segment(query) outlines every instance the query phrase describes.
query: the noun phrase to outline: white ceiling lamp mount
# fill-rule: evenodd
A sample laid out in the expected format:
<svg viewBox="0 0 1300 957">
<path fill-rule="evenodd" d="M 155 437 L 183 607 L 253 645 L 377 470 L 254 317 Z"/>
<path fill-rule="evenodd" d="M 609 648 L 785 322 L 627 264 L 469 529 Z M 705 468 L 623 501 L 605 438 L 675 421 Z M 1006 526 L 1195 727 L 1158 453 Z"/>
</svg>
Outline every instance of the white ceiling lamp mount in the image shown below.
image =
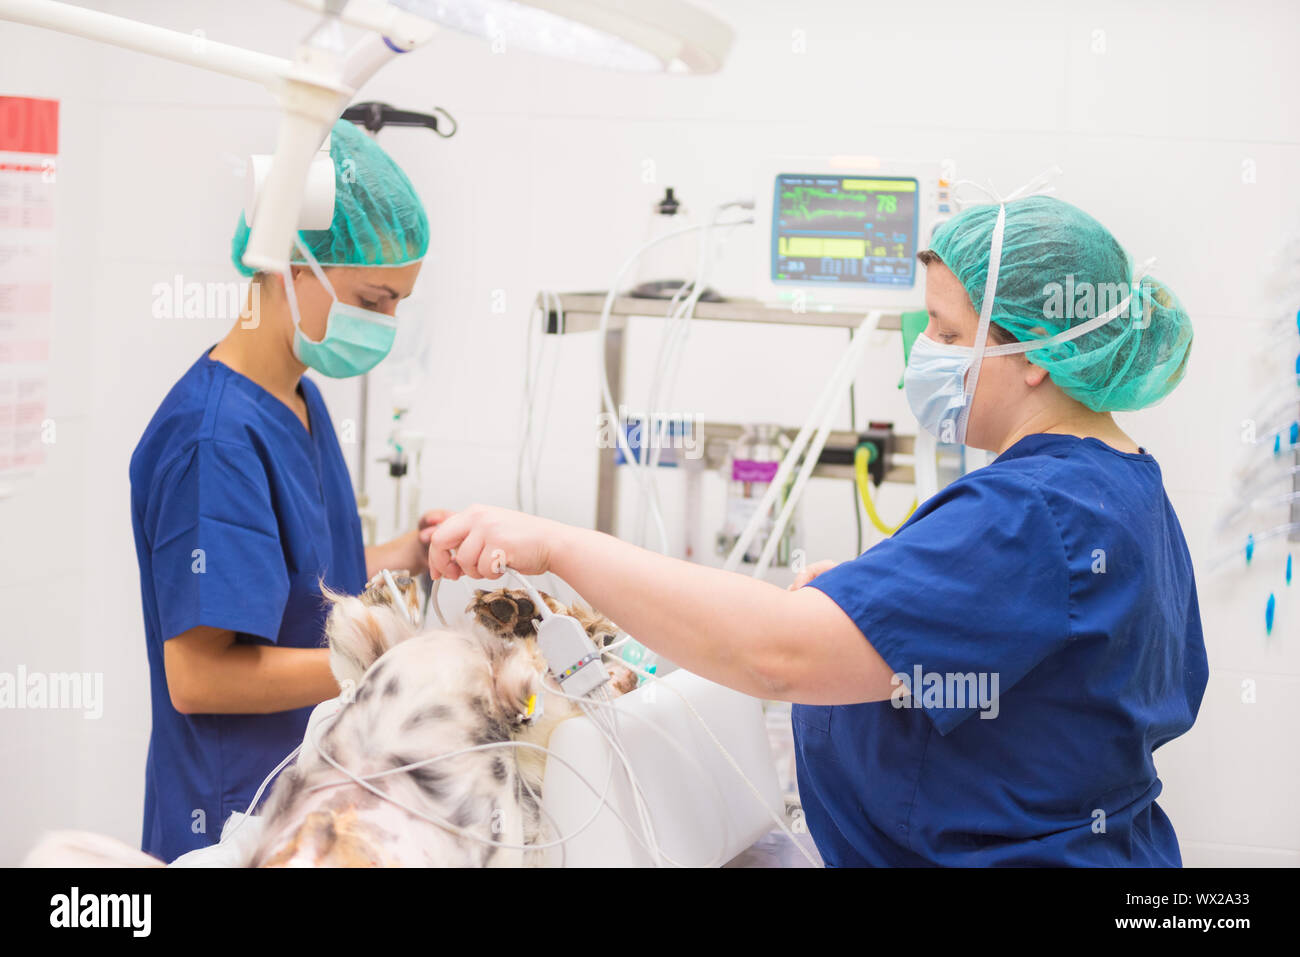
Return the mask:
<svg viewBox="0 0 1300 957">
<path fill-rule="evenodd" d="M 444 27 L 488 40 L 506 50 L 520 49 L 604 68 L 651 72 L 713 73 L 722 68 L 734 36 L 728 25 L 685 0 L 463 0 L 392 0 L 394 5 L 414 15 L 426 17 Z"/>
<path fill-rule="evenodd" d="M 683 0 L 293 0 L 323 17 L 289 60 L 53 0 L 0 0 L 0 18 L 71 34 L 260 83 L 278 99 L 282 114 L 275 155 L 253 213 L 244 264 L 260 271 L 283 271 L 295 232 L 300 228 L 304 191 L 310 169 L 330 129 L 359 87 L 387 62 L 429 41 L 439 25 L 484 38 L 507 49 L 519 48 L 612 69 L 706 73 L 720 69 L 732 42 L 731 28 Z M 340 22 L 369 31 L 363 40 L 345 49 Z"/>
</svg>

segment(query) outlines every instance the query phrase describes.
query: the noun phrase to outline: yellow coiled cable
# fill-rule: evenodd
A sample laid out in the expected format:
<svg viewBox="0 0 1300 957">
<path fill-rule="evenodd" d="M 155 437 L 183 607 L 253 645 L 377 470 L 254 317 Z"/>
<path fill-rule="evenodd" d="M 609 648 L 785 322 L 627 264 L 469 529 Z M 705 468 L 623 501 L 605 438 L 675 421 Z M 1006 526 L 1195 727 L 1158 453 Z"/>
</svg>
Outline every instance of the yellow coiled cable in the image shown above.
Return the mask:
<svg viewBox="0 0 1300 957">
<path fill-rule="evenodd" d="M 903 520 L 893 527 L 886 525 L 877 512 L 871 495 L 871 483 L 868 466 L 872 458 L 874 446 L 864 443 L 856 448 L 854 458 L 855 481 L 866 512 L 873 526 L 886 535 L 891 535 L 899 529 L 915 511 L 920 502 L 915 498 Z"/>
</svg>

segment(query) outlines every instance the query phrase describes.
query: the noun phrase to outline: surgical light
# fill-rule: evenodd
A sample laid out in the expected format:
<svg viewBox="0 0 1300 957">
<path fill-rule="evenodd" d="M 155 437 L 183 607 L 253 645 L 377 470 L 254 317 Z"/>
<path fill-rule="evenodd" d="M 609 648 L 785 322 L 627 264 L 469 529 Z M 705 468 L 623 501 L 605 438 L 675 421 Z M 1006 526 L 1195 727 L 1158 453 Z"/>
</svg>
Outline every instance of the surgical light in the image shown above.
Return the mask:
<svg viewBox="0 0 1300 957">
<path fill-rule="evenodd" d="M 485 39 L 505 50 L 522 49 L 598 67 L 653 72 L 668 70 L 701 73 L 719 70 L 730 46 L 731 32 L 726 25 L 680 0 L 625 0 L 616 4 L 595 0 L 392 0 L 395 6 L 453 30 Z"/>
<path fill-rule="evenodd" d="M 322 15 L 322 21 L 299 46 L 292 61 L 54 0 L 0 0 L 0 19 L 52 29 L 261 83 L 277 98 L 282 112 L 275 153 L 255 202 L 244 263 L 259 271 L 280 272 L 287 268 L 294 235 L 303 225 L 303 203 L 307 180 L 331 126 L 360 87 L 387 62 L 429 41 L 439 25 L 488 39 L 497 50 L 524 49 L 592 65 L 631 70 L 707 73 L 720 69 L 733 37 L 727 25 L 681 0 L 293 0 Z M 368 31 L 363 39 L 345 50 L 338 24 L 343 23 Z"/>
</svg>

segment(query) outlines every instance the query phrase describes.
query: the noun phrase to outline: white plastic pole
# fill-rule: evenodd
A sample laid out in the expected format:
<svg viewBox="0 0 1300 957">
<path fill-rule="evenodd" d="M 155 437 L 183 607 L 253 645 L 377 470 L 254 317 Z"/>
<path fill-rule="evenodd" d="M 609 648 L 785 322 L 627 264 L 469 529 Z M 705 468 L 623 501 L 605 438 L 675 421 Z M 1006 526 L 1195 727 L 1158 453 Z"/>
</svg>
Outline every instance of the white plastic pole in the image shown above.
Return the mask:
<svg viewBox="0 0 1300 957">
<path fill-rule="evenodd" d="M 855 335 L 855 341 L 841 357 L 831 375 L 831 379 L 818 397 L 808 418 L 779 467 L 768 488 L 724 564 L 727 571 L 736 571 L 763 521 L 773 506 L 782 487 L 802 455 L 814 430 L 828 413 L 827 404 L 833 409 L 840 390 L 839 384 L 846 369 L 853 368 L 858 344 L 856 337 L 876 328 L 880 318 L 879 311 L 873 311 L 862 320 Z"/>
<path fill-rule="evenodd" d="M 199 34 L 185 33 L 53 0 L 0 0 L 0 19 L 53 30 L 176 61 L 259 83 L 277 93 L 280 80 L 289 69 L 289 60 L 209 40 Z"/>
<path fill-rule="evenodd" d="M 841 396 L 856 373 L 861 358 L 867 346 L 870 335 L 876 330 L 881 313 L 873 310 L 861 323 L 851 345 L 824 392 L 828 399 L 817 432 L 806 453 L 798 476 L 770 534 L 754 571 L 754 577 L 760 577 L 766 573 L 795 508 L 819 459 L 833 425 L 834 415 L 838 408 L 837 396 Z"/>
</svg>

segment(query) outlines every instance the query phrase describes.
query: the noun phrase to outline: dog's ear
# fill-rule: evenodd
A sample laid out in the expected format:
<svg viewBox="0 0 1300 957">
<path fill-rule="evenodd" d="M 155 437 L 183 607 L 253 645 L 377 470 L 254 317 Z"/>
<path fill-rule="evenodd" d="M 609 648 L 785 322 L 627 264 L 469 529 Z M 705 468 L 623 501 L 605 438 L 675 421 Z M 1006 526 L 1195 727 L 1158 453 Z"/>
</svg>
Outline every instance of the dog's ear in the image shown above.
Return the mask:
<svg viewBox="0 0 1300 957">
<path fill-rule="evenodd" d="M 389 604 L 367 605 L 361 598 L 332 591 L 322 584 L 322 593 L 330 607 L 324 633 L 330 652 L 330 669 L 342 688 L 350 681 L 354 687 L 372 664 L 390 648 L 416 634 L 416 629 L 404 612 Z"/>
</svg>

